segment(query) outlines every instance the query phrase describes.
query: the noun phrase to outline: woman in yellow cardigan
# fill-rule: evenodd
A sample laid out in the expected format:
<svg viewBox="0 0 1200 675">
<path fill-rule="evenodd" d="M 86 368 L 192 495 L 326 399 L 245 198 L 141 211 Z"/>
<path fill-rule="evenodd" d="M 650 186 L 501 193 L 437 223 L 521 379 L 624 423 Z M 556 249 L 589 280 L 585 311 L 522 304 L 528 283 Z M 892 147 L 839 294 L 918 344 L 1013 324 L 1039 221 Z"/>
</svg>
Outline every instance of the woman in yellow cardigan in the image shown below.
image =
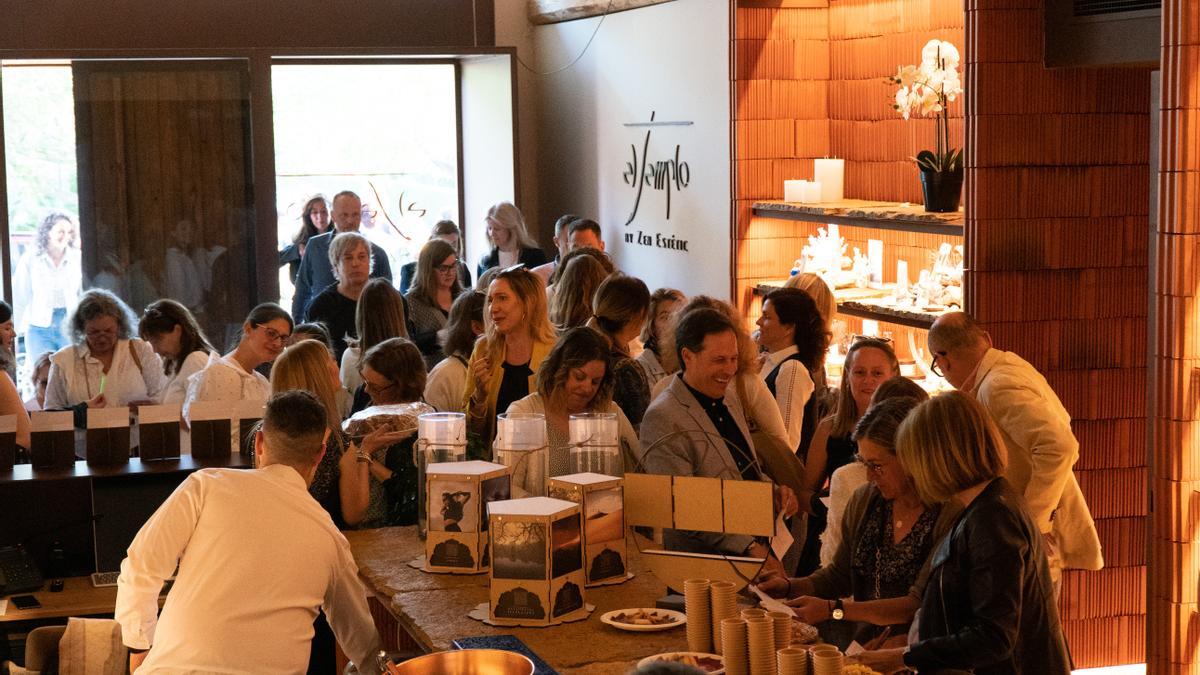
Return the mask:
<svg viewBox="0 0 1200 675">
<path fill-rule="evenodd" d="M 497 411 L 505 411 L 511 403 L 524 397 L 535 390 L 535 375 L 556 340 L 556 334 L 548 319 L 546 297 L 541 280 L 519 264 L 500 272 L 489 285 L 484 311 L 485 333 L 476 343 L 468 367 L 464 404 L 470 430 L 480 440 L 473 455 L 490 457 Z"/>
</svg>

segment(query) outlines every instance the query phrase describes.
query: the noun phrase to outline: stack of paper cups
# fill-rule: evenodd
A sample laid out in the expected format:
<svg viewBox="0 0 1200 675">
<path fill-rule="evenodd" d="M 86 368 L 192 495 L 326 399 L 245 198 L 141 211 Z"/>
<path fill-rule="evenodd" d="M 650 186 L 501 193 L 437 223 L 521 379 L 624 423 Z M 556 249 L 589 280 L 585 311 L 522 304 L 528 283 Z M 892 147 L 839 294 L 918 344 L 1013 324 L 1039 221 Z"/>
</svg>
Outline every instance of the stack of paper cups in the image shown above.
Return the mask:
<svg viewBox="0 0 1200 675">
<path fill-rule="evenodd" d="M 749 668 L 747 642 L 747 622 L 740 618 L 728 618 L 721 621 L 721 629 L 723 652 L 723 657 L 726 675 L 749 675 Z"/>
<path fill-rule="evenodd" d="M 687 637 L 689 650 L 694 652 L 709 653 L 712 647 L 710 584 L 709 579 L 692 579 L 684 581 L 685 607 L 687 622 Z"/>
<path fill-rule="evenodd" d="M 812 674 L 817 675 L 842 675 L 844 664 L 844 659 L 842 654 L 837 648 L 830 645 L 819 645 L 809 649 L 812 659 Z"/>
<path fill-rule="evenodd" d="M 777 650 L 787 647 L 791 643 L 792 627 L 792 616 L 789 612 L 777 611 L 772 611 L 767 615 L 771 620 L 773 625 L 774 647 Z"/>
<path fill-rule="evenodd" d="M 750 675 L 775 675 L 775 664 L 776 660 L 774 647 L 773 626 L 771 620 L 765 617 L 755 617 L 747 620 L 747 639 L 750 668 Z"/>
<path fill-rule="evenodd" d="M 808 651 L 801 647 L 786 647 L 777 651 L 778 665 L 778 675 L 806 675 L 808 671 Z"/>
<path fill-rule="evenodd" d="M 721 622 L 727 618 L 733 618 L 737 616 L 736 594 L 733 583 L 724 581 L 713 581 L 710 585 L 711 609 L 711 617 L 714 651 L 718 654 L 722 654 L 721 629 Z"/>
</svg>

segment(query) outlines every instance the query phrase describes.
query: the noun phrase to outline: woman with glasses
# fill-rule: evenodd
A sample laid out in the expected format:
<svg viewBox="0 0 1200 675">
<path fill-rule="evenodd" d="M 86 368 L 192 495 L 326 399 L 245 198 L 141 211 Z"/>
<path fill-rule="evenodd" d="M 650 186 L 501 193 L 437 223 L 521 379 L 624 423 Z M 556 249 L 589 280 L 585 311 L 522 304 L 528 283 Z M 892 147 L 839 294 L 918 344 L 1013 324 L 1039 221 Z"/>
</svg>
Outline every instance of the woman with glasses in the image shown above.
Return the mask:
<svg viewBox="0 0 1200 675">
<path fill-rule="evenodd" d="M 864 652 L 859 658 L 869 667 L 887 674 L 908 668 L 922 672 L 1027 673 L 1067 675 L 1071 670 L 1041 532 L 1026 511 L 1023 498 L 1004 477 L 1008 458 L 1002 435 L 984 407 L 971 396 L 957 391 L 940 395 L 918 406 L 898 431 L 895 456 L 923 503 L 960 509 L 931 562 L 921 604 L 917 639 L 906 647 Z"/>
<path fill-rule="evenodd" d="M 820 535 L 825 527 L 827 509 L 819 498 L 828 493 L 823 489 L 833 472 L 852 461 L 857 449 L 851 432 L 870 404 L 872 395 L 883 382 L 899 374 L 899 363 L 889 342 L 871 337 L 860 337 L 848 349 L 843 368 L 843 375 L 834 413 L 821 421 L 815 430 L 806 460 L 804 483 L 805 493 L 800 495 L 801 506 L 810 516 L 806 539 L 798 570 L 803 574 L 816 570 L 820 557 Z"/>
<path fill-rule="evenodd" d="M 401 441 L 392 435 L 390 445 L 369 445 L 364 438 L 361 454 L 353 465 L 343 464 L 339 480 L 344 516 L 347 525 L 361 529 L 389 526 L 412 525 L 417 522 L 417 470 L 413 462 L 414 434 Z M 420 402 L 427 378 L 420 351 L 406 338 L 391 338 L 370 348 L 363 357 L 360 368 L 363 385 L 372 405 L 390 405 Z"/>
<path fill-rule="evenodd" d="M 948 531 L 958 512 L 954 507 L 923 503 L 913 482 L 896 456 L 896 436 L 907 415 L 922 402 L 905 396 L 882 401 L 870 407 L 856 425 L 853 435 L 859 449 L 855 459 L 862 465 L 870 482 L 855 491 L 842 518 L 844 537 L 831 562 L 810 575 L 799 578 L 776 577 L 762 581 L 759 586 L 772 595 L 788 598 L 788 604 L 794 607 L 799 620 L 822 627 L 825 637 L 844 647 L 853 639 L 864 645 L 876 645 L 885 633 L 896 637 L 902 646 L 928 577 L 929 561 L 934 544 Z"/>
<path fill-rule="evenodd" d="M 190 378 L 183 407 L 184 418 L 189 419 L 190 405 L 196 401 L 260 401 L 265 404 L 270 394 L 270 383 L 256 369 L 264 364 L 273 362 L 284 349 L 293 329 L 292 317 L 276 303 L 263 303 L 252 309 L 243 325 L 243 334 L 236 348 L 228 354 L 213 353 L 204 369 Z M 234 446 L 238 447 L 239 431 L 236 427 L 231 430 Z"/>
<path fill-rule="evenodd" d="M 462 291 L 458 275 L 458 256 L 451 245 L 440 239 L 432 239 L 423 246 L 418 257 L 415 281 L 406 296 L 411 338 L 421 352 L 426 368 L 431 370 L 443 357 L 437 335 L 445 326 L 454 300 Z"/>
<path fill-rule="evenodd" d="M 363 382 L 359 374 L 362 356 L 375 345 L 391 338 L 409 336 L 406 319 L 407 315 L 404 299 L 388 281 L 380 278 L 369 281 L 362 291 L 356 308 L 355 323 L 358 339 L 356 344 L 347 348 L 341 357 L 340 368 L 341 380 L 345 389 L 354 394 L 353 413 L 367 405 L 367 396 L 359 390 Z"/>
<path fill-rule="evenodd" d="M 182 403 L 186 396 L 188 378 L 204 369 L 211 354 L 216 351 L 210 343 L 190 311 L 180 303 L 169 299 L 157 301 L 147 307 L 137 328 L 141 338 L 149 343 L 162 360 L 166 382 L 160 403 Z"/>
<path fill-rule="evenodd" d="M 528 233 L 523 216 L 517 207 L 508 202 L 500 202 L 491 207 L 486 216 L 488 242 L 492 247 L 491 251 L 482 257 L 477 268 L 477 276 L 481 277 L 489 269 L 494 267 L 507 268 L 517 264 L 522 264 L 529 270 L 547 262 L 547 257 Z"/>
<path fill-rule="evenodd" d="M 93 289 L 84 293 L 67 320 L 67 331 L 71 344 L 55 353 L 52 358 L 46 397 L 46 408 L 122 406 L 154 403 L 161 397 L 166 381 L 161 362 L 150 344 L 131 335 L 135 320 L 129 306 L 107 290 Z"/>
<path fill-rule="evenodd" d="M 540 278 L 519 265 L 499 272 L 489 285 L 484 311 L 485 334 L 476 344 L 469 361 L 463 407 L 467 414 L 469 429 L 476 433 L 484 448 L 489 448 L 495 435 L 495 419 L 497 412 L 506 411 L 511 403 L 528 395 L 535 389 L 534 376 L 556 341 L 556 334 L 548 319 L 545 292 Z"/>
</svg>

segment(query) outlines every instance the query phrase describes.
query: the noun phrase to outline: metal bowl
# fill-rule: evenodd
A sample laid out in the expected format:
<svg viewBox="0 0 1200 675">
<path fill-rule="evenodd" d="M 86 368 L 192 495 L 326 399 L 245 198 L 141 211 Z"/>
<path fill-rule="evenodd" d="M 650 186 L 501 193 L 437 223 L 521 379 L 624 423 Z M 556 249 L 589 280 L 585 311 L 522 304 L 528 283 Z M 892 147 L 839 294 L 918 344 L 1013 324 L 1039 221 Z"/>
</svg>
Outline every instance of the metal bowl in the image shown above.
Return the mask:
<svg viewBox="0 0 1200 675">
<path fill-rule="evenodd" d="M 438 652 L 415 658 L 389 668 L 389 675 L 444 675 L 452 673 L 456 675 L 533 675 L 535 671 L 534 664 L 529 658 L 514 652 L 486 649 L 469 649 Z"/>
</svg>

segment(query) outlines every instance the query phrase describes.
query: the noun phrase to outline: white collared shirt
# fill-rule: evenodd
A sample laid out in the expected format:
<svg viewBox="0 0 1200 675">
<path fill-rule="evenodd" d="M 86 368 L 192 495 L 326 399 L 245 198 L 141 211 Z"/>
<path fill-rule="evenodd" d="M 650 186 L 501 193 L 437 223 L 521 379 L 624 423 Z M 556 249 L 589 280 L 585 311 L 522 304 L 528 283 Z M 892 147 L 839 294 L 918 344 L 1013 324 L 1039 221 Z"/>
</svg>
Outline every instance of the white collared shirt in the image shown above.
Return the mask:
<svg viewBox="0 0 1200 675">
<path fill-rule="evenodd" d="M 26 333 L 29 326 L 50 327 L 54 310 L 61 308 L 73 308 L 81 291 L 81 254 L 78 248 L 69 246 L 57 267 L 46 254 L 37 254 L 32 249 L 21 256 L 14 274 L 13 283 L 15 323 L 18 333 Z"/>
<path fill-rule="evenodd" d="M 121 625 L 123 642 L 131 648 L 150 649 L 139 673 L 216 673 L 291 674 L 305 672 L 317 609 L 323 609 L 340 644 L 362 672 L 376 672 L 374 658 L 380 644 L 348 543 L 319 504 L 309 494 L 304 480 L 294 468 L 276 463 L 256 470 L 208 469 L 193 472 L 144 525 L 128 549 L 128 557 L 122 562 L 114 617 Z M 178 563 L 178 575 L 159 617 L 157 599 L 164 581 L 174 573 Z"/>
<path fill-rule="evenodd" d="M 765 380 L 778 366 L 779 370 L 775 383 L 775 398 L 784 422 L 790 448 L 794 450 L 799 447 L 804 416 L 804 407 L 816 388 L 806 366 L 798 360 L 788 358 L 798 353 L 796 345 L 790 345 L 784 349 L 768 354 L 764 361 L 759 375 Z"/>
<path fill-rule="evenodd" d="M 176 372 L 168 379 L 161 399 L 161 403 L 183 403 L 186 397 L 189 379 L 193 375 L 204 369 L 209 362 L 210 358 L 209 354 L 201 350 L 196 350 L 186 356 Z"/>
<path fill-rule="evenodd" d="M 100 394 L 101 377 L 105 381 L 103 390 L 108 407 L 125 406 L 134 401 L 159 401 L 165 386 L 166 380 L 160 359 L 147 342 L 140 340 L 119 340 L 114 348 L 112 362 L 107 373 L 103 373 L 103 364 L 91 355 L 87 344 L 67 346 L 52 355 L 44 409 L 62 408 L 88 401 Z M 132 350 L 137 352 L 137 361 L 133 357 Z"/>
</svg>

